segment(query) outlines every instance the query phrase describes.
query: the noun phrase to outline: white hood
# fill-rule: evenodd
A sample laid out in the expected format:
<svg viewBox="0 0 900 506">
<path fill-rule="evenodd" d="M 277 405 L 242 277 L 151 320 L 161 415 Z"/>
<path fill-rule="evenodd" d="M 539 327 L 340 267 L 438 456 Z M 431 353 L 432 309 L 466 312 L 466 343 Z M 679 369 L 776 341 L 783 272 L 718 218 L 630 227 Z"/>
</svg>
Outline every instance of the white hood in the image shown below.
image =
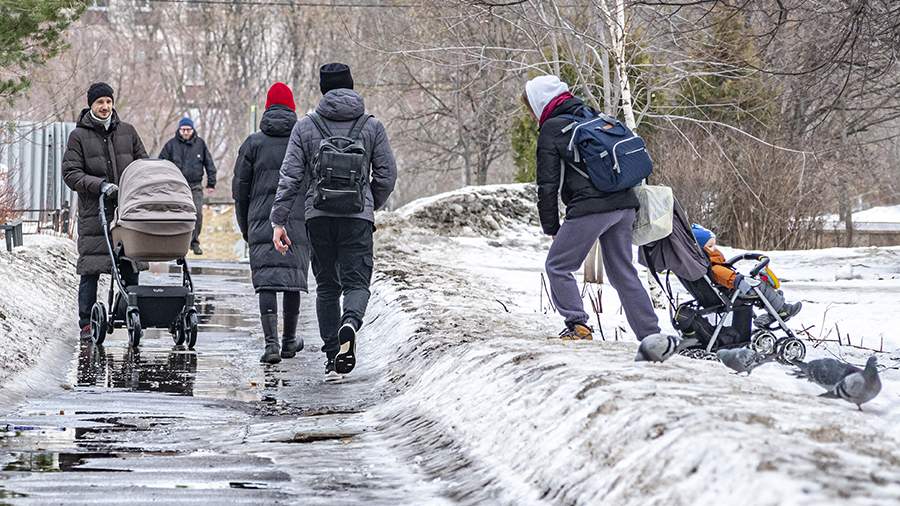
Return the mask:
<svg viewBox="0 0 900 506">
<path fill-rule="evenodd" d="M 532 110 L 537 118 L 541 118 L 544 108 L 556 97 L 565 92 L 569 91 L 568 85 L 560 80 L 559 77 L 552 75 L 545 75 L 534 78 L 527 82 L 525 87 L 527 99 Z"/>
</svg>

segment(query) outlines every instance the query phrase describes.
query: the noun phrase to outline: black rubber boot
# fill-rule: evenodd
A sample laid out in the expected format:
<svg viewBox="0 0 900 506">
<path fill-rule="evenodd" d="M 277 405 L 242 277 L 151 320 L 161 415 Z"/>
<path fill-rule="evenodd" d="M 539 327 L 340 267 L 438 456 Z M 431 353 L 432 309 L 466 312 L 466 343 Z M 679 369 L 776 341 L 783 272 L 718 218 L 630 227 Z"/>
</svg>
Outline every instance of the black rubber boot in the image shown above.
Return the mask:
<svg viewBox="0 0 900 506">
<path fill-rule="evenodd" d="M 290 358 L 294 358 L 297 352 L 303 350 L 304 344 L 302 337 L 297 337 L 296 333 L 299 316 L 299 313 L 295 314 L 284 314 L 283 319 L 283 333 L 281 351 L 281 357 L 286 359 Z"/>
<path fill-rule="evenodd" d="M 260 316 L 265 339 L 265 350 L 260 359 L 260 363 L 276 364 L 281 361 L 280 349 L 279 344 L 277 328 L 277 314 L 268 314 Z"/>
</svg>

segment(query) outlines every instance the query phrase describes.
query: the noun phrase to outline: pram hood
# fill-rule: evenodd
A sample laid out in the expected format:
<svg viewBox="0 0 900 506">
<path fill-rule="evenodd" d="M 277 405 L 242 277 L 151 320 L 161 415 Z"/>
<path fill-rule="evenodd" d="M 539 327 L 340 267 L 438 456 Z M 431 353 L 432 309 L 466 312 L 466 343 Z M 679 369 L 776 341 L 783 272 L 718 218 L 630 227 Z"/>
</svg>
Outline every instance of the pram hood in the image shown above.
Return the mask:
<svg viewBox="0 0 900 506">
<path fill-rule="evenodd" d="M 196 210 L 193 200 L 191 190 L 180 170 L 171 161 L 154 159 L 142 159 L 132 162 L 124 171 L 119 181 L 118 202 L 113 227 L 121 227 L 143 233 L 168 236 L 183 234 L 193 230 L 196 218 Z"/>
<path fill-rule="evenodd" d="M 707 274 L 710 264 L 709 259 L 697 243 L 692 232 L 687 214 L 676 198 L 673 209 L 673 222 L 672 233 L 664 238 L 640 247 L 638 258 L 639 263 L 656 272 L 670 271 L 680 278 L 690 281 L 697 281 Z"/>
</svg>

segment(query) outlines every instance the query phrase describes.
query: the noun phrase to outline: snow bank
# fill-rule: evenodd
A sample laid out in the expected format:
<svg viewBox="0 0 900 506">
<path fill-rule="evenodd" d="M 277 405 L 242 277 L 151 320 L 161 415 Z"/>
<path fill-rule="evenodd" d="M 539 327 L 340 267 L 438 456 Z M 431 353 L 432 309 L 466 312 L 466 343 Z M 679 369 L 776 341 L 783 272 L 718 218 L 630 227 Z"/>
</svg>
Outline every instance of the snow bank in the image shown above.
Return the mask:
<svg viewBox="0 0 900 506">
<path fill-rule="evenodd" d="M 485 228 L 480 214 L 472 215 L 473 225 L 458 208 L 470 196 L 480 209 L 508 209 L 508 198 L 525 206 L 524 186 L 508 188 L 468 189 L 413 203 L 393 214 L 381 216 L 377 237 L 377 272 L 372 312 L 381 331 L 370 342 L 364 329 L 359 352 L 363 361 L 391 359 L 384 383 L 400 394 L 372 412 L 396 438 L 398 446 L 417 449 L 416 463 L 442 483 L 450 497 L 467 503 L 542 504 L 885 504 L 900 501 L 900 443 L 895 428 L 900 421 L 900 377 L 895 370 L 883 371 L 884 392 L 861 413 L 847 403 L 818 399 L 818 387 L 789 377 L 781 365 L 766 365 L 748 378 L 734 376 L 720 364 L 677 357 L 664 364 L 633 363 L 636 343 L 629 332 L 619 341 L 565 343 L 554 338 L 562 324 L 558 316 L 541 312 L 539 279 L 546 243 L 530 217 L 506 228 Z M 790 280 L 794 271 L 816 287 L 796 293 L 818 293 L 834 284 L 828 265 L 846 263 L 845 256 L 832 252 L 772 254 L 777 273 Z M 606 287 L 601 327 L 609 340 L 623 324 L 614 291 Z M 897 317 L 889 311 L 868 330 L 887 333 L 896 329 Z M 900 286 L 889 285 L 879 295 L 885 304 L 900 302 Z M 833 289 L 851 298 L 872 288 L 851 285 Z M 897 269 L 888 265 L 892 250 L 879 259 L 880 276 Z M 883 365 L 896 365 L 900 354 L 880 356 Z M 864 359 L 865 351 L 846 355 L 852 362 Z M 857 313 L 873 300 L 862 297 Z M 833 295 L 808 303 L 815 308 Z M 824 351 L 811 349 L 810 357 L 823 356 Z M 394 323 L 405 318 L 411 323 L 401 326 Z M 896 283 L 890 279 L 869 282 Z"/>
<path fill-rule="evenodd" d="M 78 277 L 75 273 L 75 263 L 77 256 L 73 242 L 65 238 L 37 235 L 26 235 L 24 247 L 14 249 L 12 253 L 0 250 L 0 402 L 8 402 L 35 389 L 44 389 L 59 378 L 54 375 L 64 367 L 55 370 L 47 363 L 71 357 L 72 348 L 78 341 L 76 306 Z M 45 362 L 39 371 L 29 369 L 39 360 Z"/>
<path fill-rule="evenodd" d="M 401 223 L 405 226 L 413 226 L 436 231 L 446 235 L 469 236 L 490 236 L 506 233 L 512 228 L 520 228 L 524 225 L 538 225 L 539 221 L 534 203 L 536 192 L 534 184 L 520 184 L 518 185 L 493 185 L 482 187 L 468 187 L 455 191 L 417 200 L 405 206 L 392 214 L 386 214 L 380 218 L 384 224 Z"/>
</svg>

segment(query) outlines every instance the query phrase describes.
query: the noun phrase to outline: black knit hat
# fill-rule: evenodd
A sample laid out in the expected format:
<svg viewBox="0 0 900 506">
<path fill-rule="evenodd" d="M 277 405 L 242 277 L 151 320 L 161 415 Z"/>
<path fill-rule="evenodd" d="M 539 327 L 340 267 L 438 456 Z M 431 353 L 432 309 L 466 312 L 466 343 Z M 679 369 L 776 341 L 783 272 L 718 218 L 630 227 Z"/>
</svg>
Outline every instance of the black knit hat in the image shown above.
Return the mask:
<svg viewBox="0 0 900 506">
<path fill-rule="evenodd" d="M 87 93 L 87 99 L 89 108 L 97 99 L 103 97 L 109 97 L 113 100 L 113 88 L 109 85 L 103 82 L 99 82 L 91 85 Z"/>
<path fill-rule="evenodd" d="M 343 88 L 348 89 L 353 89 L 354 83 L 351 74 L 350 69 L 347 65 L 340 63 L 329 63 L 324 65 L 320 69 L 320 89 L 323 95 L 331 90 Z"/>
</svg>

